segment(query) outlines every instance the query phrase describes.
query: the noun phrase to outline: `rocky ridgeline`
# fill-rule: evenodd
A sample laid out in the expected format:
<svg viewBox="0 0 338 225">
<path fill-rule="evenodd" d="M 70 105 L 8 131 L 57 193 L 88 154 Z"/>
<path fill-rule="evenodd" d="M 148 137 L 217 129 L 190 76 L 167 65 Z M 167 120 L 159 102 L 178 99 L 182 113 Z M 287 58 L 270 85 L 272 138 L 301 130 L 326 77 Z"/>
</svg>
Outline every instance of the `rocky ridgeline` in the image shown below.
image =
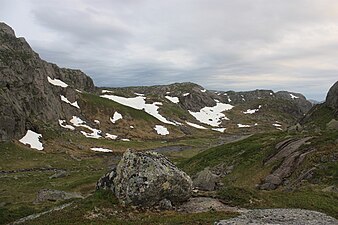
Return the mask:
<svg viewBox="0 0 338 225">
<path fill-rule="evenodd" d="M 9 140 L 7 139 L 22 137 L 25 132 L 29 129 L 37 130 L 41 124 L 46 123 L 56 124 L 58 119 L 73 115 L 75 109 L 60 102 L 60 94 L 66 96 L 70 101 L 74 101 L 77 97 L 77 93 L 74 88 L 86 91 L 94 91 L 95 88 L 92 80 L 79 70 L 62 69 L 53 64 L 43 61 L 38 54 L 34 52 L 24 38 L 17 38 L 13 30 L 6 24 L 0 22 L 0 140 Z M 63 88 L 51 85 L 47 79 L 48 75 L 52 79 L 56 78 L 64 81 L 73 88 Z"/>
<path fill-rule="evenodd" d="M 115 169 L 103 176 L 97 183 L 97 189 L 107 189 L 112 191 L 118 199 L 121 204 L 126 205 L 131 205 L 145 207 L 158 207 L 162 209 L 169 209 L 189 199 L 192 192 L 192 180 L 187 174 L 180 170 L 164 156 L 155 152 L 136 152 L 129 150 L 127 150 Z"/>
<path fill-rule="evenodd" d="M 333 109 L 337 112 L 338 112 L 338 80 L 329 90 L 328 94 L 327 95 L 325 104 Z"/>
</svg>

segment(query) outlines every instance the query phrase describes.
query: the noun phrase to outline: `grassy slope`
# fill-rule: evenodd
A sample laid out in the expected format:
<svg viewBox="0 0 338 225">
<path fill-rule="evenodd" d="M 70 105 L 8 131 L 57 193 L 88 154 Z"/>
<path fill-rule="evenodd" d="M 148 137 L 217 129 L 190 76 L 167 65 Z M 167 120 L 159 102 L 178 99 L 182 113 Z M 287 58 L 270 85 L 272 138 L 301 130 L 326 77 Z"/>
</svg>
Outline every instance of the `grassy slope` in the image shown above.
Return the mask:
<svg viewBox="0 0 338 225">
<path fill-rule="evenodd" d="M 190 174 L 194 174 L 207 166 L 212 167 L 221 164 L 227 166 L 234 165 L 234 171 L 224 178 L 225 188 L 219 192 L 219 197 L 229 204 L 252 208 L 259 207 L 294 207 L 318 210 L 329 214 L 338 218 L 338 194 L 323 192 L 322 189 L 329 185 L 338 185 L 338 164 L 333 160 L 338 148 L 336 140 L 338 137 L 338 132 L 330 132 L 317 136 L 311 140 L 311 145 L 316 147 L 317 151 L 307 156 L 301 166 L 299 166 L 290 178 L 291 182 L 295 180 L 301 172 L 306 171 L 316 165 L 317 167 L 312 178 L 303 183 L 300 188 L 290 192 L 283 191 L 281 188 L 274 191 L 261 191 L 256 188 L 256 185 L 277 166 L 279 162 L 266 167 L 262 165 L 265 158 L 274 153 L 274 148 L 275 144 L 289 136 L 285 133 L 257 134 L 238 142 L 227 144 L 209 149 L 191 158 L 180 163 L 179 166 Z"/>
</svg>

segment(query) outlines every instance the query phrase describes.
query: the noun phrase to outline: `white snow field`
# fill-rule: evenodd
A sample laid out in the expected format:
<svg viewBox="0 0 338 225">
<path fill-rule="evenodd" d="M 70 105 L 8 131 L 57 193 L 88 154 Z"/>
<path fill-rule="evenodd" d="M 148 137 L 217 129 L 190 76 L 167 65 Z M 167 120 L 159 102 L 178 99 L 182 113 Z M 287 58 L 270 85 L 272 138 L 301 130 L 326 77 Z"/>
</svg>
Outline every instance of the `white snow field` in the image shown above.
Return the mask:
<svg viewBox="0 0 338 225">
<path fill-rule="evenodd" d="M 155 102 L 151 104 L 147 104 L 145 100 L 146 100 L 146 97 L 142 96 L 133 97 L 131 98 L 127 98 L 119 96 L 111 95 L 101 95 L 101 97 L 106 98 L 112 100 L 121 104 L 135 109 L 142 110 L 156 118 L 160 121 L 167 124 L 176 125 L 176 124 L 170 121 L 169 121 L 161 115 L 158 113 L 159 105 L 163 105 L 162 104 L 161 102 Z"/>
<path fill-rule="evenodd" d="M 154 129 L 155 131 L 156 129 L 157 134 L 161 135 L 165 136 L 163 135 L 168 135 L 169 133 L 168 129 L 165 127 L 161 125 L 156 125 Z"/>
<path fill-rule="evenodd" d="M 112 119 L 111 117 L 110 120 L 112 123 L 114 123 L 119 120 L 123 118 L 121 114 L 117 112 L 115 112 Z"/>
<path fill-rule="evenodd" d="M 62 101 L 71 105 L 74 107 L 75 107 L 79 109 L 80 109 L 80 108 L 77 101 L 76 101 L 72 103 L 64 96 L 62 95 L 60 95 L 61 101 Z"/>
<path fill-rule="evenodd" d="M 91 148 L 89 148 L 93 151 L 102 152 L 107 152 L 105 153 L 109 152 L 112 152 L 112 150 L 103 148 L 95 147 Z"/>
<path fill-rule="evenodd" d="M 179 98 L 178 97 L 166 96 L 164 97 L 173 103 L 177 104 L 178 102 L 179 104 Z"/>
<path fill-rule="evenodd" d="M 19 140 L 21 143 L 30 145 L 30 148 L 38 150 L 43 150 L 43 146 L 39 139 L 43 136 L 42 135 L 35 132 L 31 130 L 27 130 L 27 131 L 24 137 Z"/>
<path fill-rule="evenodd" d="M 215 107 L 206 107 L 202 108 L 199 112 L 193 112 L 189 110 L 189 113 L 202 123 L 207 124 L 214 127 L 218 127 L 221 124 L 222 120 L 230 120 L 221 112 L 226 111 L 231 109 L 235 106 L 233 106 L 229 104 L 217 102 Z"/>
<path fill-rule="evenodd" d="M 53 79 L 48 76 L 47 75 L 48 82 L 53 85 L 55 86 L 59 86 L 64 88 L 69 87 L 67 86 L 69 85 L 64 82 L 60 80 L 55 78 L 56 79 Z"/>
<path fill-rule="evenodd" d="M 188 125 L 198 129 L 208 129 L 200 125 L 186 121 L 186 122 Z"/>
</svg>

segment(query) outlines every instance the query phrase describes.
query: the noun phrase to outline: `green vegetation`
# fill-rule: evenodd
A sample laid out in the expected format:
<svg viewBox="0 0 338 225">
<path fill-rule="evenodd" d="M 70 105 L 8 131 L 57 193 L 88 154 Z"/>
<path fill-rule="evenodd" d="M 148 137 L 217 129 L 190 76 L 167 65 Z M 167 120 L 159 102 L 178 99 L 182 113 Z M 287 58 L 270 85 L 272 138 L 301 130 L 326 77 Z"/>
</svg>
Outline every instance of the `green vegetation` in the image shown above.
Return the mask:
<svg viewBox="0 0 338 225">
<path fill-rule="evenodd" d="M 332 120 L 334 118 L 335 118 L 334 114 L 334 110 L 330 108 L 324 104 L 320 104 L 318 105 L 317 105 L 309 112 L 307 117 L 304 119 L 305 125 L 306 127 L 310 128 L 314 128 L 318 127 L 323 130 L 327 129 L 326 128 L 326 124 Z"/>
</svg>

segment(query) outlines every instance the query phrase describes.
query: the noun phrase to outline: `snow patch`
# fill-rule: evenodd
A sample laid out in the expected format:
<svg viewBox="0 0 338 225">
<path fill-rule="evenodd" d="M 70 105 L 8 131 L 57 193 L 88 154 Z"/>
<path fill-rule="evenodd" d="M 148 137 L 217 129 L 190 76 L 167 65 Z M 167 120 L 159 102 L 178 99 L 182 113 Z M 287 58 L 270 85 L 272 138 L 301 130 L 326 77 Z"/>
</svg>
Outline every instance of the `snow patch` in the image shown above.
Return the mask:
<svg viewBox="0 0 338 225">
<path fill-rule="evenodd" d="M 166 96 L 164 97 L 173 103 L 177 104 L 178 102 L 179 104 L 179 98 L 177 97 Z"/>
<path fill-rule="evenodd" d="M 185 97 L 191 94 L 189 93 L 184 93 L 183 96 Z"/>
<path fill-rule="evenodd" d="M 80 117 L 73 116 L 71 120 L 69 121 L 76 127 L 83 127 L 91 131 L 93 133 L 88 133 L 84 131 L 80 131 L 83 135 L 89 138 L 93 138 L 97 139 L 103 136 L 99 135 L 101 134 L 101 130 L 96 129 L 92 128 L 90 126 L 83 124 L 85 123 L 87 123 L 79 118 Z"/>
<path fill-rule="evenodd" d="M 203 94 L 204 93 L 206 92 L 206 89 L 200 90 Z"/>
<path fill-rule="evenodd" d="M 95 120 L 93 121 L 97 124 L 100 124 L 100 121 L 99 120 Z"/>
<path fill-rule="evenodd" d="M 43 136 L 42 135 L 35 132 L 31 130 L 27 130 L 27 131 L 24 137 L 19 140 L 21 143 L 30 145 L 30 148 L 38 150 L 43 150 L 43 146 L 39 139 Z"/>
<path fill-rule="evenodd" d="M 60 80 L 55 78 L 56 79 L 53 79 L 48 76 L 47 75 L 48 82 L 53 85 L 55 86 L 59 86 L 64 88 L 69 87 L 67 86 L 69 85 L 64 82 Z"/>
<path fill-rule="evenodd" d="M 188 125 L 198 129 L 208 129 L 200 125 L 186 121 L 186 122 Z"/>
<path fill-rule="evenodd" d="M 76 129 L 72 126 L 70 125 L 64 125 L 63 123 L 67 122 L 65 121 L 67 120 L 58 120 L 60 126 L 67 129 L 74 130 Z"/>
<path fill-rule="evenodd" d="M 62 95 L 60 95 L 61 101 L 62 101 L 71 105 L 74 107 L 75 107 L 79 109 L 80 109 L 80 108 L 77 101 L 76 101 L 72 103 L 64 96 Z"/>
<path fill-rule="evenodd" d="M 253 114 L 259 111 L 259 109 L 263 106 L 259 105 L 260 106 L 256 109 L 249 109 L 246 111 L 242 113 L 246 114 Z"/>
<path fill-rule="evenodd" d="M 249 125 L 237 124 L 238 128 L 244 128 L 251 127 L 251 125 Z"/>
<path fill-rule="evenodd" d="M 283 125 L 279 124 L 275 123 L 276 124 L 271 124 L 276 127 L 281 127 Z"/>
<path fill-rule="evenodd" d="M 112 123 L 114 123 L 119 120 L 123 118 L 121 114 L 117 112 L 115 112 L 112 119 L 111 117 L 110 120 Z"/>
<path fill-rule="evenodd" d="M 113 93 L 113 91 L 105 90 L 100 91 L 103 93 Z"/>
<path fill-rule="evenodd" d="M 154 130 L 158 133 L 156 134 L 163 135 L 168 135 L 169 133 L 168 129 L 165 127 L 161 125 L 155 125 L 155 126 Z"/>
<path fill-rule="evenodd" d="M 91 151 L 104 152 L 112 152 L 112 150 L 103 148 L 94 147 L 89 149 L 93 150 Z"/>
<path fill-rule="evenodd" d="M 134 129 L 134 126 L 130 125 L 129 127 L 132 129 Z"/>
<path fill-rule="evenodd" d="M 216 127 L 220 125 L 223 119 L 224 120 L 230 120 L 221 112 L 226 111 L 231 109 L 235 106 L 228 104 L 217 102 L 215 107 L 206 107 L 202 108 L 199 112 L 193 112 L 189 110 L 189 113 L 202 123 L 207 124 L 211 126 Z"/>
<path fill-rule="evenodd" d="M 123 140 L 121 141 L 129 142 L 131 140 L 129 139 L 125 138 L 120 140 Z"/>
<path fill-rule="evenodd" d="M 105 138 L 110 138 L 108 139 L 116 140 L 118 136 L 116 135 L 111 134 L 107 133 L 104 135 L 106 135 Z"/>
<path fill-rule="evenodd" d="M 110 99 L 121 104 L 135 109 L 142 110 L 156 118 L 160 121 L 167 124 L 176 125 L 176 124 L 170 121 L 169 121 L 161 115 L 158 113 L 159 105 L 163 105 L 162 104 L 161 102 L 155 102 L 151 104 L 146 104 L 146 97 L 142 96 L 139 96 L 131 98 L 127 98 L 119 96 L 111 95 L 102 95 L 101 97 Z"/>
<path fill-rule="evenodd" d="M 133 93 L 138 96 L 144 96 L 144 94 L 140 93 L 135 93 L 137 92 Z"/>
<path fill-rule="evenodd" d="M 212 128 L 212 130 L 217 131 L 223 133 L 225 133 L 223 132 L 227 129 L 225 128 Z"/>
<path fill-rule="evenodd" d="M 290 93 L 291 98 L 294 99 L 298 99 L 299 97 L 294 95 Z"/>
</svg>

